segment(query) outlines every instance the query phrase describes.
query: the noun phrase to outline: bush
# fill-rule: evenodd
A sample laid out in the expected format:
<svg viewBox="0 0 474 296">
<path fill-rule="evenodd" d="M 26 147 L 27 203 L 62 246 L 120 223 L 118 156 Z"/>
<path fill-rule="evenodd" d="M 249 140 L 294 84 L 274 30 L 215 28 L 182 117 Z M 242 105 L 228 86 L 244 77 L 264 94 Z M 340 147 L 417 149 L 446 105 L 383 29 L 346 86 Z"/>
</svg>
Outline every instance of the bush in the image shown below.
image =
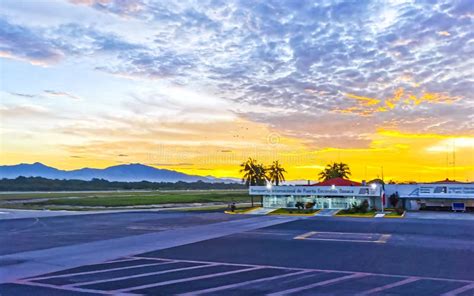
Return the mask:
<svg viewBox="0 0 474 296">
<path fill-rule="evenodd" d="M 357 203 L 353 203 L 351 207 L 347 211 L 346 209 L 346 213 L 352 214 L 359 213 L 367 213 L 369 208 L 369 204 L 368 200 L 364 200 L 359 206 Z"/>
<path fill-rule="evenodd" d="M 302 202 L 296 202 L 295 205 L 296 208 L 299 209 L 304 209 L 304 203 Z"/>
<path fill-rule="evenodd" d="M 305 208 L 308 209 L 310 209 L 314 207 L 315 203 L 313 202 L 308 202 L 305 204 Z"/>
<path fill-rule="evenodd" d="M 369 204 L 368 200 L 364 200 L 359 207 L 359 211 L 362 213 L 367 213 L 369 208 Z"/>
<path fill-rule="evenodd" d="M 394 193 L 390 195 L 389 200 L 389 201 L 393 208 L 396 208 L 399 201 L 399 198 L 398 193 Z"/>
<path fill-rule="evenodd" d="M 404 213 L 404 209 L 400 208 L 396 208 L 395 210 L 398 215 L 402 215 Z"/>
</svg>

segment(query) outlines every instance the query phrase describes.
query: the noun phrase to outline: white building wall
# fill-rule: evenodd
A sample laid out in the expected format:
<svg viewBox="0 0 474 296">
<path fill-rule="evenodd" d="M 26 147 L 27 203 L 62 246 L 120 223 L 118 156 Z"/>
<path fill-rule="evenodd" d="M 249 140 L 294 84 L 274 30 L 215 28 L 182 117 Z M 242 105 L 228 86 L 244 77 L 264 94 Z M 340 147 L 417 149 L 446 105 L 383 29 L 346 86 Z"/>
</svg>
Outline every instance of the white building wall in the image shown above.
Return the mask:
<svg viewBox="0 0 474 296">
<path fill-rule="evenodd" d="M 403 202 L 406 209 L 411 210 L 419 210 L 421 205 L 436 207 L 450 207 L 453 202 L 460 202 L 464 203 L 466 207 L 474 207 L 474 184 L 451 184 L 433 183 L 431 184 L 389 184 L 385 185 L 386 203 L 386 207 L 391 206 L 389 199 L 390 195 L 397 192 Z M 446 192 L 435 192 L 435 189 L 440 189 L 440 187 L 446 187 Z"/>
</svg>

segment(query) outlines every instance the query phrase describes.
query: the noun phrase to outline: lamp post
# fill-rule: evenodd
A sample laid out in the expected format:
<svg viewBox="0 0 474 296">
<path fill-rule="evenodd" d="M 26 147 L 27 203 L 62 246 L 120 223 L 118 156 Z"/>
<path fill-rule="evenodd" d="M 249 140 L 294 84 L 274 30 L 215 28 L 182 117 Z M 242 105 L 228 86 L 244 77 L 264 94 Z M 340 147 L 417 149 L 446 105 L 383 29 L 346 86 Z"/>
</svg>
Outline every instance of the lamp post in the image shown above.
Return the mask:
<svg viewBox="0 0 474 296">
<path fill-rule="evenodd" d="M 381 197 L 381 205 L 382 213 L 384 213 L 384 199 L 382 195 Z M 377 185 L 376 183 L 372 183 L 371 186 L 372 189 L 375 190 L 377 189 Z"/>
<path fill-rule="evenodd" d="M 272 189 L 272 183 L 268 181 L 267 182 L 266 186 L 267 190 L 271 191 L 270 192 L 270 196 L 273 200 Z M 263 203 L 262 201 L 262 205 L 263 207 Z M 276 200 L 275 201 L 276 203 Z"/>
</svg>

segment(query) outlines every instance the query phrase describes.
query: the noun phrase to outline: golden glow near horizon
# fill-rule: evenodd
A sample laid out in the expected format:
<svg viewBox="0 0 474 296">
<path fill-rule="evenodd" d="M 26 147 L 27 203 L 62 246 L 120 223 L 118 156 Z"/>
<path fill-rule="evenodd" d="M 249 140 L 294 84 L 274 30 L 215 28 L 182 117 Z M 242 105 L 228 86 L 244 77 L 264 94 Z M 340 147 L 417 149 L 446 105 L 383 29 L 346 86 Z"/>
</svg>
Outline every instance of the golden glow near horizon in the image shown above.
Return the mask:
<svg viewBox="0 0 474 296">
<path fill-rule="evenodd" d="M 385 180 L 408 181 L 433 181 L 447 178 L 474 182 L 474 135 L 473 98 L 472 15 L 461 2 L 448 1 L 442 5 L 402 1 L 388 1 L 382 5 L 373 1 L 329 2 L 298 5 L 286 0 L 276 7 L 264 1 L 253 1 L 250 5 L 231 0 L 225 3 L 165 1 L 158 6 L 146 1 L 138 3 L 109 0 L 27 1 L 3 0 L 0 10 L 0 76 L 0 165 L 39 162 L 62 169 L 101 168 L 119 164 L 138 163 L 204 176 L 239 177 L 239 164 L 251 156 L 266 164 L 278 159 L 288 172 L 288 179 L 315 179 L 325 165 L 334 161 L 348 163 L 354 180 L 371 179 L 384 175 Z"/>
<path fill-rule="evenodd" d="M 162 144 L 147 140 L 139 141 L 109 142 L 95 143 L 73 147 L 51 154 L 46 150 L 39 149 L 33 153 L 17 152 L 6 152 L 2 154 L 2 164 L 11 164 L 40 161 L 61 169 L 75 169 L 85 167 L 103 168 L 114 165 L 130 163 L 141 163 L 160 168 L 170 169 L 196 175 L 223 177 L 240 177 L 238 165 L 248 157 L 253 157 L 268 164 L 277 159 L 287 168 L 289 180 L 316 180 L 318 174 L 326 164 L 335 161 L 348 163 L 352 171 L 353 180 L 368 180 L 384 176 L 384 180 L 407 181 L 433 181 L 447 178 L 468 181 L 474 180 L 474 159 L 472 151 L 474 137 L 464 136 L 452 136 L 433 134 L 409 134 L 391 130 L 379 130 L 371 136 L 372 140 L 368 148 L 332 148 L 312 149 L 300 141 L 283 136 L 263 126 L 239 121 L 235 126 L 246 132 L 239 134 L 225 136 L 206 132 L 208 139 L 194 142 L 188 139 L 183 143 Z"/>
</svg>

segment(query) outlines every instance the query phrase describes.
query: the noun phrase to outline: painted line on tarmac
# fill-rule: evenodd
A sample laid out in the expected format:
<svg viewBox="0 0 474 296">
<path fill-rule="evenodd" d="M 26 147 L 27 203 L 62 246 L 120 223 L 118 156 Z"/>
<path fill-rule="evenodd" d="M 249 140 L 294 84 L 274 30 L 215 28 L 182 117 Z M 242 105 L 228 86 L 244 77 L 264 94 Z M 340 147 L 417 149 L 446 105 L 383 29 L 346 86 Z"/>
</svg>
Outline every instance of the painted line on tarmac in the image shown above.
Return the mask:
<svg viewBox="0 0 474 296">
<path fill-rule="evenodd" d="M 122 289 L 116 290 L 112 292 L 129 292 L 135 290 L 140 290 L 149 288 L 156 287 L 173 284 L 191 281 L 204 279 L 211 278 L 219 276 L 234 274 L 239 273 L 252 271 L 256 270 L 263 269 L 262 267 L 253 267 L 251 268 L 243 269 L 232 271 L 223 272 L 205 275 L 192 277 L 181 279 L 167 281 L 156 283 L 139 286 Z"/>
<path fill-rule="evenodd" d="M 13 282 L 13 283 L 23 285 L 38 287 L 48 288 L 65 291 L 74 292 L 91 293 L 107 295 L 112 295 L 114 294 L 107 291 L 100 291 L 88 289 L 71 287 L 58 286 L 54 285 L 41 283 L 25 281 L 23 280 L 18 280 Z"/>
<path fill-rule="evenodd" d="M 349 274 L 362 273 L 368 275 L 384 277 L 404 278 L 415 277 L 409 275 L 391 274 L 377 273 L 365 272 L 349 271 L 328 269 L 306 268 L 291 267 L 279 266 L 261 265 L 251 264 L 247 264 L 231 263 L 221 262 L 194 260 L 168 259 L 170 258 L 150 257 L 134 256 L 134 258 L 156 260 L 176 260 L 176 262 L 184 262 L 205 264 L 228 265 L 235 266 L 252 267 L 256 267 L 269 268 L 290 270 L 305 271 L 311 271 L 329 273 L 338 273 Z M 448 278 L 428 277 L 424 276 L 415 276 L 421 280 L 425 280 L 442 281 L 462 283 L 470 284 L 474 284 L 474 281 L 472 280 L 452 279 Z"/>
<path fill-rule="evenodd" d="M 248 234 L 261 235 L 276 235 L 287 236 L 291 236 L 295 234 L 294 232 L 281 232 L 259 231 L 246 231 L 248 232 L 243 232 L 239 234 L 242 235 Z"/>
<path fill-rule="evenodd" d="M 308 238 L 305 240 L 318 241 L 329 241 L 346 242 L 364 243 L 386 243 L 386 241 L 382 241 L 378 240 L 376 241 L 358 240 L 353 240 L 337 239 L 333 239 L 315 238 Z"/>
<path fill-rule="evenodd" d="M 309 269 L 293 267 L 283 267 L 267 265 L 246 264 L 234 263 L 221 262 L 205 261 L 189 260 L 173 259 L 177 262 L 195 263 L 200 264 L 207 264 L 226 265 L 231 266 L 252 267 L 256 267 L 267 268 L 276 269 L 295 270 L 299 271 L 303 270 L 314 271 L 314 269 Z M 158 260 L 163 260 L 166 258 L 160 258 L 146 257 L 138 256 L 140 257 L 135 256 L 135 258 L 143 259 Z M 346 273 L 350 273 L 352 272 L 348 272 Z"/>
<path fill-rule="evenodd" d="M 156 266 L 174 263 L 176 263 L 172 261 L 168 261 L 170 262 L 151 263 L 138 265 L 133 265 L 129 266 L 121 267 L 106 269 L 102 269 L 83 272 L 79 272 L 66 274 L 54 275 L 42 277 L 29 278 L 28 280 L 33 281 L 43 280 L 48 279 L 62 278 L 75 276 L 93 274 L 105 273 L 106 272 L 124 270 L 135 268 L 147 267 L 152 266 Z"/>
<path fill-rule="evenodd" d="M 351 242 L 363 243 L 386 243 L 391 236 L 390 234 L 368 233 L 355 233 L 333 232 L 327 232 L 311 231 L 297 236 L 293 239 L 300 240 L 304 240 L 327 241 Z M 362 236 L 368 236 L 368 239 L 353 239 L 335 238 L 331 238 L 317 237 L 317 235 L 328 235 L 328 234 L 344 236 L 344 235 L 349 236 L 353 235 L 361 237 Z M 378 240 L 369 240 L 374 236 L 379 236 Z"/>
<path fill-rule="evenodd" d="M 310 232 L 308 232 L 298 236 L 294 237 L 294 239 L 302 240 L 306 239 L 311 236 L 316 234 L 318 232 L 312 231 Z"/>
<path fill-rule="evenodd" d="M 369 295 L 375 293 L 392 288 L 397 287 L 414 282 L 420 280 L 419 278 L 415 277 L 409 277 L 409 278 L 396 282 L 382 286 L 371 289 L 357 294 L 358 296 L 362 296 Z"/>
<path fill-rule="evenodd" d="M 353 273 L 355 274 L 340 277 L 315 283 L 305 286 L 281 291 L 273 293 L 268 294 L 268 296 L 276 296 L 285 295 L 302 291 L 317 287 L 325 286 L 333 284 L 338 282 L 347 280 L 352 279 L 360 278 L 368 276 L 368 274 L 362 273 Z"/>
<path fill-rule="evenodd" d="M 32 227 L 39 223 L 40 223 L 40 219 L 35 217 L 34 218 L 34 222 L 30 224 L 20 228 L 8 230 L 10 231 L 6 232 L 10 234 L 14 233 L 18 233 L 29 230 Z"/>
<path fill-rule="evenodd" d="M 458 295 L 464 292 L 468 291 L 472 289 L 474 289 L 474 283 L 467 285 L 451 291 L 445 293 L 440 296 L 453 296 Z"/>
<path fill-rule="evenodd" d="M 145 273 L 106 279 L 71 284 L 67 285 L 55 285 L 29 281 L 34 279 L 20 280 L 13 282 L 17 284 L 35 286 L 69 291 L 95 293 L 106 295 L 121 293 L 133 293 L 132 291 L 190 281 L 199 280 L 215 277 L 269 268 L 277 269 L 291 272 L 285 274 L 268 277 L 260 277 L 243 282 L 221 286 L 190 292 L 184 293 L 184 295 L 193 295 L 210 293 L 247 285 L 254 283 L 262 282 L 314 272 L 333 273 L 342 273 L 343 275 L 333 279 L 319 282 L 309 285 L 277 292 L 269 295 L 282 295 L 307 290 L 316 287 L 324 286 L 346 280 L 355 279 L 367 276 L 374 276 L 395 278 L 399 278 L 399 281 L 362 292 L 357 295 L 368 295 L 421 280 L 430 280 L 463 283 L 466 285 L 442 295 L 447 296 L 453 296 L 474 289 L 474 281 L 439 278 L 399 275 L 379 274 L 364 272 L 313 269 L 244 264 L 188 260 L 146 257 L 129 257 L 128 260 L 133 259 L 144 259 L 162 261 L 155 265 L 170 263 L 195 263 L 201 265 Z M 243 268 L 237 270 L 203 275 L 193 277 L 183 278 L 139 286 L 125 288 L 113 291 L 104 291 L 87 288 L 85 286 L 96 284 L 125 280 L 180 271 L 210 267 L 213 266 L 237 266 Z M 50 278 L 67 277 L 75 274 L 65 274 L 67 275 L 49 276 L 41 277 L 45 279 Z M 90 272 L 78 273 L 80 274 L 98 273 L 95 271 Z M 139 267 L 135 265 L 120 269 Z M 99 272 L 109 271 L 114 269 L 99 270 Z"/>
<path fill-rule="evenodd" d="M 165 270 L 161 271 L 136 274 L 129 276 L 125 276 L 119 277 L 93 281 L 77 283 L 67 285 L 63 285 L 63 287 L 73 287 L 84 286 L 109 282 L 125 280 L 136 278 L 162 274 L 174 272 L 190 270 L 209 267 L 218 266 L 218 264 L 209 264 L 205 265 L 196 266 L 180 268 Z"/>
<path fill-rule="evenodd" d="M 124 258 L 113 260 L 106 261 L 102 264 L 115 263 L 123 262 L 134 261 L 138 260 L 140 259 L 126 257 Z M 94 264 L 92 265 L 96 265 L 98 264 Z"/>
<path fill-rule="evenodd" d="M 286 274 L 269 277 L 250 280 L 233 284 L 226 285 L 200 290 L 185 293 L 181 294 L 177 294 L 180 296 L 187 296 L 198 295 L 215 292 L 239 287 L 251 284 L 267 281 L 279 279 L 287 277 L 299 275 L 312 272 L 313 271 L 300 271 L 298 272 L 290 273 Z"/>
</svg>

